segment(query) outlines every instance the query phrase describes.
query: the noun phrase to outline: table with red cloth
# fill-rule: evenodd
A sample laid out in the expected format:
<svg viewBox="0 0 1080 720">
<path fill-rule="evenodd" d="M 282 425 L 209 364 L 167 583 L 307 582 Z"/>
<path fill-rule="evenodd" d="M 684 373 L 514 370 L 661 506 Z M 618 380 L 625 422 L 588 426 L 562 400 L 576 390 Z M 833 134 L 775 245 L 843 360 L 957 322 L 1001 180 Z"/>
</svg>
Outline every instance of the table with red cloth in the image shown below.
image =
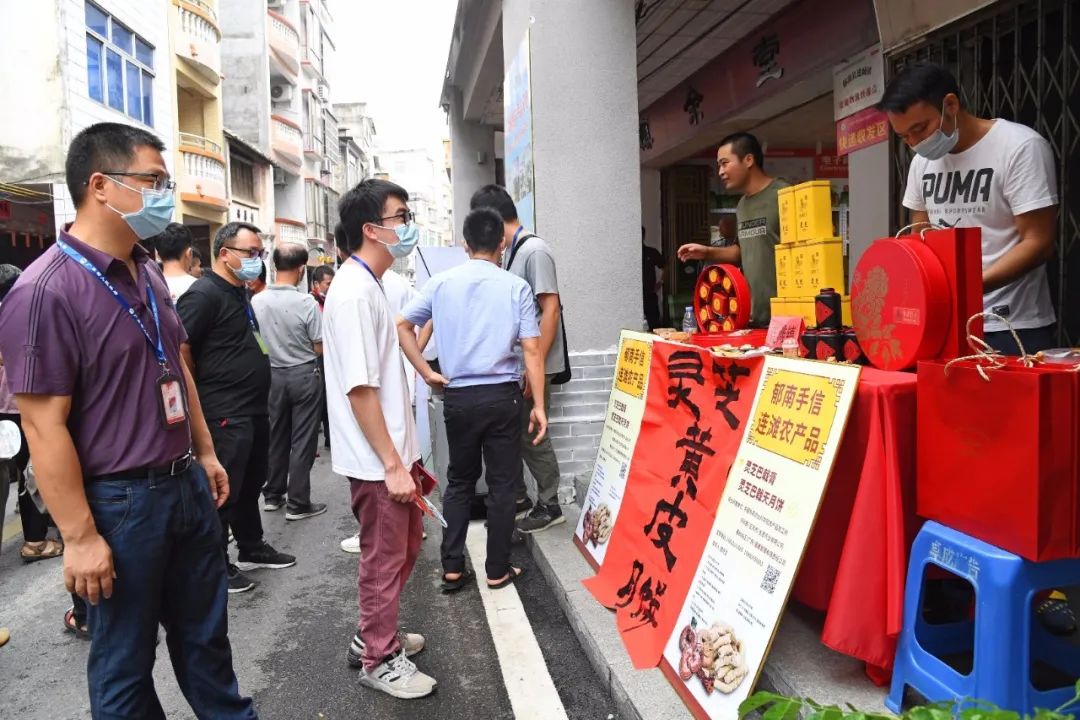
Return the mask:
<svg viewBox="0 0 1080 720">
<path fill-rule="evenodd" d="M 847 428 L 792 595 L 796 601 L 826 613 L 821 642 L 834 650 L 865 661 L 867 675 L 878 684 L 886 684 L 891 676 L 897 638 L 902 628 L 905 584 L 909 549 L 920 524 L 915 514 L 916 453 L 916 377 L 915 373 L 889 372 L 864 367 Z"/>
</svg>

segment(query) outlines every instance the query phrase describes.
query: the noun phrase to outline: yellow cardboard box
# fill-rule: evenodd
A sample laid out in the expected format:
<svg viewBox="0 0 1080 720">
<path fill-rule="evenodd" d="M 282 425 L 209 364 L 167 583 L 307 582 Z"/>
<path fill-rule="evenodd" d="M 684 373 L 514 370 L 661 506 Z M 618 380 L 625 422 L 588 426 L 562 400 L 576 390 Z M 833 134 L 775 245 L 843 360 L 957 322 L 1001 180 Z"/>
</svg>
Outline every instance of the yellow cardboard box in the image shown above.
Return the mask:
<svg viewBox="0 0 1080 720">
<path fill-rule="evenodd" d="M 791 296 L 794 290 L 792 282 L 793 278 L 793 262 L 792 245 L 783 243 L 775 246 L 775 257 L 777 288 L 777 295 L 781 298 L 786 298 Z"/>
<path fill-rule="evenodd" d="M 794 242 L 797 238 L 796 201 L 794 185 L 778 190 L 778 203 L 780 226 L 780 243 L 786 243 Z"/>
<path fill-rule="evenodd" d="M 844 268 L 843 245 L 841 238 L 831 238 L 826 240 L 806 241 L 803 248 L 803 271 L 807 290 L 816 295 L 823 288 L 832 288 L 842 295 L 846 292 L 846 280 Z"/>
<path fill-rule="evenodd" d="M 832 194 L 831 185 L 828 180 L 812 180 L 795 186 L 796 226 L 796 236 L 798 240 L 809 240 L 834 237 L 832 218 Z"/>
</svg>

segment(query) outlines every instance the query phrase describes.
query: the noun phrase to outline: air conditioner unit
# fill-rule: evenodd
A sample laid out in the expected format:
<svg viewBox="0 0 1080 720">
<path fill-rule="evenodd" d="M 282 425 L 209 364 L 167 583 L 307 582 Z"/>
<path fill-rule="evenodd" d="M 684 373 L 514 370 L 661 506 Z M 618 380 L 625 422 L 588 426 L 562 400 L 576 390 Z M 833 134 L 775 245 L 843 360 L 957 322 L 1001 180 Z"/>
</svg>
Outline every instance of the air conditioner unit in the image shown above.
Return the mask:
<svg viewBox="0 0 1080 720">
<path fill-rule="evenodd" d="M 286 185 L 286 173 L 281 168 L 275 167 L 273 169 L 273 182 L 275 186 L 282 186 Z"/>
<path fill-rule="evenodd" d="M 328 103 L 330 100 L 330 88 L 326 85 L 319 85 L 318 90 L 318 97 L 321 103 Z"/>
<path fill-rule="evenodd" d="M 271 90 L 271 99 L 273 103 L 281 103 L 283 104 L 290 103 L 293 97 L 294 87 L 289 84 L 273 84 Z"/>
</svg>

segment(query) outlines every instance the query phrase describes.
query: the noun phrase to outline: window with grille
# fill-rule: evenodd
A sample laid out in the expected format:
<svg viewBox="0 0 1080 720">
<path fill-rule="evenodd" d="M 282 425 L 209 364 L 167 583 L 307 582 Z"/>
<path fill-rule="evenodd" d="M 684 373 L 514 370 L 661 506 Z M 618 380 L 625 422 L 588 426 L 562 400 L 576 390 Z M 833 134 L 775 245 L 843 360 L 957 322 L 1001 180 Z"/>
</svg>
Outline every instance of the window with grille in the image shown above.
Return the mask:
<svg viewBox="0 0 1080 720">
<path fill-rule="evenodd" d="M 230 178 L 233 198 L 252 204 L 258 204 L 255 179 L 256 172 L 253 164 L 236 156 L 230 156 Z"/>
<path fill-rule="evenodd" d="M 990 8 L 927 36 L 915 45 L 891 56 L 888 64 L 893 73 L 915 59 L 941 62 L 952 70 L 960 84 L 965 107 L 978 117 L 1007 119 L 1032 127 L 1050 142 L 1057 161 L 1060 200 L 1057 251 L 1047 268 L 1058 319 L 1059 340 L 1067 346 L 1080 344 L 1080 193 L 1080 158 L 1075 157 L 1080 146 L 1080 54 L 1073 38 L 1080 37 L 1080 5 L 1070 0 L 1010 0 L 997 3 Z M 903 142 L 894 138 L 894 226 L 905 225 L 906 212 L 900 203 L 912 153 Z"/>
</svg>

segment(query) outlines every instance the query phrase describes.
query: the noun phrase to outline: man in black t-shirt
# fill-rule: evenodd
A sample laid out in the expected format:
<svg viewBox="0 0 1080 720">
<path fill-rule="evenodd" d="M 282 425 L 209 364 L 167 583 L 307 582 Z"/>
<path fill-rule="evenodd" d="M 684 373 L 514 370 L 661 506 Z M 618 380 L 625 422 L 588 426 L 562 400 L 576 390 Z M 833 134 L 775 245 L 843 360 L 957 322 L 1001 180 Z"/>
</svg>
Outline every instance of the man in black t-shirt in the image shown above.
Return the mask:
<svg viewBox="0 0 1080 720">
<path fill-rule="evenodd" d="M 259 334 L 257 321 L 244 283 L 260 276 L 264 251 L 257 227 L 234 221 L 223 226 L 214 237 L 212 267 L 179 300 L 177 307 L 189 339 L 180 348 L 195 380 L 209 429 L 219 457 L 229 476 L 230 496 L 220 511 L 226 554 L 229 529 L 233 532 L 238 548 L 238 564 L 229 564 L 229 593 L 252 590 L 256 584 L 240 571 L 261 568 L 281 569 L 295 565 L 295 557 L 276 551 L 263 537 L 258 500 L 267 478 L 269 434 L 268 399 L 271 372 L 266 345 Z"/>
<path fill-rule="evenodd" d="M 645 243 L 645 229 L 643 225 L 642 230 L 642 289 L 644 318 L 650 330 L 660 327 L 662 315 L 660 301 L 658 296 L 663 284 L 663 274 L 658 282 L 656 278 L 656 269 L 664 270 L 664 259 L 662 253 L 657 249 Z"/>
</svg>

